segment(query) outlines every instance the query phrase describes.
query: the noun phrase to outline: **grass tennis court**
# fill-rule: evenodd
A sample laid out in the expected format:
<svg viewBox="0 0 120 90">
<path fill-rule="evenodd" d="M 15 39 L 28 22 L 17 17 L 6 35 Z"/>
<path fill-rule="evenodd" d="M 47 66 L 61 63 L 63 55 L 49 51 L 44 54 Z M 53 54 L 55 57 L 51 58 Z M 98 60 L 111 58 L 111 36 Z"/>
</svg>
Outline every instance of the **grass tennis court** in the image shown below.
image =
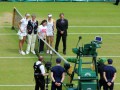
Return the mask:
<svg viewBox="0 0 120 90">
<path fill-rule="evenodd" d="M 31 14 L 34 13 L 36 14 L 39 21 L 39 22 L 46 18 L 48 13 L 52 13 L 54 18 L 58 20 L 58 17 L 59 13 L 63 12 L 65 13 L 65 17 L 69 20 L 69 25 L 67 41 L 67 55 L 63 55 L 62 52 L 62 43 L 61 43 L 59 48 L 60 54 L 66 58 L 69 56 L 75 56 L 72 52 L 71 48 L 75 47 L 79 36 L 81 35 L 83 38 L 81 42 L 82 44 L 86 43 L 90 43 L 90 41 L 94 39 L 95 36 L 102 36 L 103 40 L 102 48 L 98 49 L 99 55 L 99 56 L 103 56 L 108 58 L 112 58 L 114 61 L 114 65 L 117 69 L 117 77 L 115 83 L 115 90 L 119 90 L 120 80 L 120 69 L 119 65 L 120 53 L 120 13 L 120 8 L 119 6 L 115 6 L 110 2 L 81 2 L 77 3 L 79 2 L 58 3 L 60 2 L 54 3 L 44 3 L 38 2 L 40 3 L 34 2 L 29 2 L 21 3 L 23 2 L 18 3 L 14 2 L 13 3 L 7 2 L 3 2 L 5 3 L 0 3 L 0 90 L 34 90 L 33 71 L 33 63 L 37 60 L 36 56 L 31 54 L 23 56 L 18 53 L 18 36 L 16 35 L 16 31 L 12 30 L 11 29 L 10 25 L 11 27 L 12 13 L 13 7 L 16 7 L 23 16 L 26 12 Z M 26 43 L 24 46 L 24 51 L 26 48 Z"/>
</svg>

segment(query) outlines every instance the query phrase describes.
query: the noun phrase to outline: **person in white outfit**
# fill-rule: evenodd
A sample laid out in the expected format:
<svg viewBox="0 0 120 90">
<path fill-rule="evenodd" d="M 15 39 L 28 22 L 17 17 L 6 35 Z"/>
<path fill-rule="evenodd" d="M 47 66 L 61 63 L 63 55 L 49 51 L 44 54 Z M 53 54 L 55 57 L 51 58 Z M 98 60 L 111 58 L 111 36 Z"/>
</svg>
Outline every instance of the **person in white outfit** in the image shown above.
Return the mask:
<svg viewBox="0 0 120 90">
<path fill-rule="evenodd" d="M 38 52 L 42 54 L 44 51 L 44 43 L 41 39 L 45 40 L 46 39 L 46 35 L 47 25 L 46 27 L 47 23 L 47 20 L 43 20 L 38 28 L 38 40 L 39 48 Z"/>
<path fill-rule="evenodd" d="M 28 36 L 27 34 L 28 38 L 28 43 L 26 53 L 27 54 L 31 53 L 30 52 L 30 49 L 33 54 L 36 54 L 34 48 L 35 50 L 35 45 L 37 34 L 38 25 L 38 21 L 36 19 L 36 15 L 32 15 L 32 19 L 28 21 L 27 30 Z"/>
<path fill-rule="evenodd" d="M 55 26 L 55 22 L 53 18 L 52 19 L 52 14 L 48 14 L 47 25 L 47 31 L 46 32 L 47 36 L 46 40 L 47 38 L 47 43 L 50 44 L 51 48 L 53 45 L 54 36 Z M 47 52 L 45 53 L 50 54 L 48 53 L 52 54 L 52 49 L 51 51 L 49 47 L 47 47 Z"/>
<path fill-rule="evenodd" d="M 25 52 L 22 50 L 24 42 L 25 42 L 27 34 L 26 29 L 27 31 L 27 25 L 29 20 L 30 14 L 25 14 L 25 17 L 21 19 L 18 25 L 19 29 L 19 30 L 17 34 L 19 35 L 19 53 L 23 55 L 25 55 Z"/>
</svg>

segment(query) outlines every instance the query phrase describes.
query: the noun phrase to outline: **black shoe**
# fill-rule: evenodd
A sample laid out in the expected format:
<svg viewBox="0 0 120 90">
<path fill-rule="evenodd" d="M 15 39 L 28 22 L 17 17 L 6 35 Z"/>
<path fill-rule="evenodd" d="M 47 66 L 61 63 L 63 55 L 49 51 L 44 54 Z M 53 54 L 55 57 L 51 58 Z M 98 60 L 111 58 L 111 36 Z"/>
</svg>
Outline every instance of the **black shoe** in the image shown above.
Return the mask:
<svg viewBox="0 0 120 90">
<path fill-rule="evenodd" d="M 114 3 L 114 5 L 119 5 L 115 3 Z"/>
<path fill-rule="evenodd" d="M 63 51 L 63 54 L 66 55 L 66 51 Z"/>
</svg>

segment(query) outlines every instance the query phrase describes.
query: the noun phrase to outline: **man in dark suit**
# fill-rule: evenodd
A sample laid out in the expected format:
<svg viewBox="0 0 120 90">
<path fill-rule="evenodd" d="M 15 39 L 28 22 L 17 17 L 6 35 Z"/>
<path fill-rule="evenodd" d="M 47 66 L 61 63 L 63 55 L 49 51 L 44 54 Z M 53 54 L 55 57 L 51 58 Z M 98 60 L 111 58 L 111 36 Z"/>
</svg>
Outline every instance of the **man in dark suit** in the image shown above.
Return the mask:
<svg viewBox="0 0 120 90">
<path fill-rule="evenodd" d="M 62 36 L 63 48 L 63 53 L 65 56 L 66 52 L 66 42 L 67 34 L 68 24 L 68 20 L 64 18 L 64 13 L 60 13 L 59 17 L 60 15 L 60 20 L 59 18 L 56 22 L 57 34 L 56 40 L 55 49 L 58 53 L 58 51 L 59 43 Z"/>
<path fill-rule="evenodd" d="M 115 4 L 113 5 L 118 5 L 120 0 L 116 0 Z"/>
</svg>

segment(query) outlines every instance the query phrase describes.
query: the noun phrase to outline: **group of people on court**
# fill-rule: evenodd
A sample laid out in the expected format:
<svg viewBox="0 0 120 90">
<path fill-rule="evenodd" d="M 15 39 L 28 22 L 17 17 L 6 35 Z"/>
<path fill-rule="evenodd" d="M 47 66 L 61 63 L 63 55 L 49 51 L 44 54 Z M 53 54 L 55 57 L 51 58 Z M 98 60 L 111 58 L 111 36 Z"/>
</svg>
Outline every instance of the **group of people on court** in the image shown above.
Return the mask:
<svg viewBox="0 0 120 90">
<path fill-rule="evenodd" d="M 100 89 L 100 90 L 114 90 L 114 83 L 116 76 L 116 71 L 117 73 L 116 68 L 111 64 L 113 64 L 113 60 L 111 59 L 106 60 L 105 58 L 101 58 L 101 60 L 98 64 L 98 72 L 100 75 L 99 83 Z M 107 60 L 108 64 L 107 65 L 105 64 Z M 103 89 L 102 88 L 103 85 Z"/>
<path fill-rule="evenodd" d="M 19 53 L 23 55 L 28 54 L 31 52 L 31 53 L 36 54 L 35 51 L 35 44 L 37 36 L 38 38 L 39 49 L 38 52 L 42 54 L 44 51 L 44 40 L 46 40 L 48 44 L 52 47 L 53 47 L 54 34 L 56 28 L 57 30 L 57 34 L 56 39 L 55 50 L 58 52 L 59 43 L 62 36 L 63 46 L 63 54 L 66 54 L 66 42 L 67 34 L 68 24 L 68 20 L 64 18 L 64 13 L 60 13 L 59 17 L 61 18 L 56 21 L 52 18 L 52 14 L 48 14 L 48 18 L 47 19 L 42 21 L 40 25 L 38 24 L 38 20 L 36 20 L 36 15 L 32 14 L 34 15 L 26 14 L 24 18 L 20 20 L 18 27 L 19 26 L 18 36 L 19 34 Z M 26 36 L 27 38 L 27 47 L 26 51 L 27 52 L 23 51 L 23 47 L 25 40 L 26 42 Z M 47 54 L 51 54 L 53 53 L 51 49 L 48 46 L 46 52 Z M 31 15 L 31 19 L 30 17 Z"/>
</svg>

